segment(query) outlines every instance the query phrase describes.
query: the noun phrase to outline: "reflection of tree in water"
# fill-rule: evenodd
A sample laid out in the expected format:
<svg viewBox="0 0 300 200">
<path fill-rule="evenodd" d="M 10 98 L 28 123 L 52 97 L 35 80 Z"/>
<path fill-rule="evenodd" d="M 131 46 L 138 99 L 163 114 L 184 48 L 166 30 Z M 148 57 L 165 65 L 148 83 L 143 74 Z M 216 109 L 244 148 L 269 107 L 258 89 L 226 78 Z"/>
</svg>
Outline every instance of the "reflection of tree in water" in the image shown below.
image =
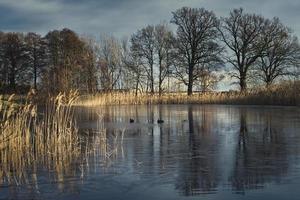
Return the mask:
<svg viewBox="0 0 300 200">
<path fill-rule="evenodd" d="M 215 139 L 212 134 L 211 125 L 208 124 L 211 123 L 211 117 L 204 107 L 200 112 L 201 114 L 200 122 L 198 122 L 198 115 L 195 120 L 194 116 L 195 112 L 192 111 L 192 106 L 188 106 L 188 121 L 189 133 L 188 146 L 190 154 L 190 157 L 179 161 L 181 165 L 178 178 L 176 182 L 176 188 L 182 191 L 184 195 L 196 195 L 200 193 L 209 192 L 215 191 L 219 181 L 219 174 L 216 162 L 215 145 Z"/>
<path fill-rule="evenodd" d="M 173 160 L 172 154 L 173 152 L 169 147 L 174 141 L 171 140 L 171 123 L 170 125 L 171 113 L 170 115 L 171 109 L 163 110 L 161 106 L 151 106 L 147 107 L 146 112 L 147 117 L 146 121 L 148 125 L 142 129 L 136 129 L 136 131 L 140 132 L 141 137 L 148 139 L 138 140 L 134 141 L 135 143 L 129 148 L 132 148 L 134 152 L 133 159 L 133 167 L 136 171 L 140 173 L 140 176 L 144 178 L 148 178 L 157 176 L 161 176 L 165 173 L 170 173 L 167 170 Z M 160 125 L 156 123 L 157 118 L 164 119 L 165 123 Z"/>
<path fill-rule="evenodd" d="M 163 116 L 164 116 L 164 120 L 167 122 L 162 126 L 158 126 L 159 137 L 159 169 L 160 173 L 166 173 L 170 164 L 174 164 L 175 163 L 170 163 L 170 158 L 169 156 L 172 152 L 171 147 L 172 143 L 171 138 L 171 122 L 170 124 L 171 118 L 171 113 L 169 109 L 168 108 L 168 112 L 164 115 L 163 115 L 163 114 L 163 110 L 161 105 L 159 105 L 158 108 L 158 117 L 159 119 L 163 119 Z"/>
<path fill-rule="evenodd" d="M 246 109 L 240 109 L 240 129 L 238 135 L 238 142 L 236 150 L 236 157 L 232 177 L 230 177 L 230 181 L 234 190 L 239 192 L 243 192 L 247 189 L 253 189 L 263 187 L 266 182 L 280 181 L 280 178 L 286 174 L 288 169 L 287 146 L 284 135 L 281 131 L 280 123 L 275 125 L 273 122 L 271 113 L 262 113 L 262 116 L 258 118 L 248 110 Z M 253 124 L 249 125 L 249 121 L 256 122 Z"/>
<path fill-rule="evenodd" d="M 146 139 L 141 141 L 136 139 L 130 148 L 135 152 L 131 155 L 133 162 L 133 169 L 138 172 L 140 176 L 146 179 L 150 178 L 159 177 L 157 180 L 169 182 L 174 173 L 180 175 L 176 180 L 176 189 L 180 190 L 185 195 L 196 195 L 197 193 L 210 192 L 214 191 L 218 183 L 218 171 L 216 162 L 215 143 L 216 139 L 212 134 L 211 126 L 212 120 L 205 109 L 198 111 L 193 111 L 192 106 L 189 106 L 187 114 L 187 121 L 183 122 L 187 124 L 187 132 L 183 135 L 178 133 L 185 130 L 180 130 L 181 125 L 178 124 L 178 120 L 174 122 L 177 124 L 172 124 L 172 119 L 174 119 L 174 112 L 172 115 L 172 109 L 167 109 L 163 110 L 161 106 L 157 106 L 157 113 L 150 110 L 147 111 L 148 122 L 155 122 L 156 118 L 163 118 L 165 123 L 160 125 L 148 126 L 148 135 L 142 134 Z M 139 161 L 140 165 L 136 163 Z"/>
<path fill-rule="evenodd" d="M 261 188 L 267 183 L 278 181 L 287 174 L 290 155 L 297 149 L 295 145 L 300 141 L 294 141 L 289 138 L 286 121 L 280 121 L 282 117 L 274 116 L 273 110 L 262 111 L 253 108 L 237 107 L 223 108 L 204 106 L 190 106 L 184 107 L 159 106 L 149 106 L 124 108 L 121 114 L 125 123 L 129 121 L 129 117 L 134 117 L 135 123 L 126 132 L 130 138 L 129 143 L 125 142 L 124 150 L 127 151 L 124 160 L 143 182 L 154 185 L 168 183 L 174 184 L 176 189 L 182 194 L 187 196 L 214 192 L 219 187 L 229 183 L 235 191 L 243 192 L 249 189 Z M 111 112 L 108 121 L 115 121 L 114 115 L 120 115 L 120 109 L 115 112 Z M 223 140 L 228 132 L 231 143 Z M 166 122 L 159 125 L 155 122 L 159 118 Z M 222 166 L 222 158 L 227 160 L 228 166 Z M 142 126 L 134 126 L 138 123 Z"/>
</svg>

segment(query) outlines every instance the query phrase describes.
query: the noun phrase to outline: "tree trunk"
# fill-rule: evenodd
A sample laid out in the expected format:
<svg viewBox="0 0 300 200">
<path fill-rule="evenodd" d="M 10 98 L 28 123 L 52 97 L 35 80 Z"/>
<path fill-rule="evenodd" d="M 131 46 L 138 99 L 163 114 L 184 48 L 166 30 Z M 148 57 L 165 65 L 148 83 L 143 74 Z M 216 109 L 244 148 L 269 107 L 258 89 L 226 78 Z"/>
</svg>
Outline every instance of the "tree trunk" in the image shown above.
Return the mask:
<svg viewBox="0 0 300 200">
<path fill-rule="evenodd" d="M 266 85 L 266 89 L 269 89 L 272 83 L 272 80 L 270 76 L 267 76 L 267 77 L 265 81 Z"/>
<path fill-rule="evenodd" d="M 191 82 L 189 82 L 188 85 L 188 91 L 187 92 L 188 96 L 191 96 L 193 94 L 192 87 L 193 87 Z"/>
<path fill-rule="evenodd" d="M 37 67 L 35 61 L 34 62 L 34 90 L 37 90 Z"/>
<path fill-rule="evenodd" d="M 15 65 L 16 66 L 15 62 L 12 62 L 11 65 L 11 67 L 9 75 L 9 83 L 10 89 L 12 89 L 14 91 L 16 87 L 15 75 L 16 72 L 15 67 L 16 69 Z"/>
<path fill-rule="evenodd" d="M 191 64 L 189 67 L 188 82 L 188 89 L 187 93 L 189 97 L 191 95 L 193 94 L 193 67 Z"/>
<path fill-rule="evenodd" d="M 160 58 L 159 63 L 159 96 L 163 95 L 162 94 L 162 62 Z"/>
<path fill-rule="evenodd" d="M 246 79 L 246 75 L 245 74 L 241 74 L 240 77 L 240 88 L 241 92 L 242 92 L 246 91 L 247 87 Z"/>
<path fill-rule="evenodd" d="M 159 96 L 163 95 L 162 94 L 162 91 L 161 82 L 159 85 Z"/>
<path fill-rule="evenodd" d="M 15 80 L 15 76 L 14 72 L 12 72 L 9 77 L 9 84 L 11 89 L 14 90 L 15 90 L 16 85 Z"/>
<path fill-rule="evenodd" d="M 34 90 L 37 90 L 37 59 L 36 50 L 34 47 L 33 52 L 33 66 L 34 80 Z"/>
<path fill-rule="evenodd" d="M 36 69 L 35 67 L 34 74 L 34 89 L 37 90 L 37 74 Z"/>
<path fill-rule="evenodd" d="M 153 66 L 152 64 L 151 71 L 151 80 L 150 84 L 152 85 L 150 85 L 151 89 L 150 87 L 151 91 L 151 94 L 154 94 L 154 75 Z"/>
<path fill-rule="evenodd" d="M 136 80 L 135 87 L 135 96 L 139 95 L 138 94 L 139 85 L 140 81 L 140 76 L 138 75 Z"/>
</svg>

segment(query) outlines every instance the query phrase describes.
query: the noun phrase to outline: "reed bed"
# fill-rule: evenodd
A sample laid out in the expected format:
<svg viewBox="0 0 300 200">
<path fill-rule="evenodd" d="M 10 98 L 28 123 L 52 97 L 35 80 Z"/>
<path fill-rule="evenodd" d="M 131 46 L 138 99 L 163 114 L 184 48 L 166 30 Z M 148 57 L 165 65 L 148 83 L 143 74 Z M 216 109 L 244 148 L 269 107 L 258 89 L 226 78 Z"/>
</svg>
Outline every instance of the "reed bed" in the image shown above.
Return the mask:
<svg viewBox="0 0 300 200">
<path fill-rule="evenodd" d="M 73 105 L 78 97 L 78 92 L 72 92 L 69 94 L 60 94 L 54 98 L 50 98 L 41 112 L 37 112 L 37 105 L 32 103 L 32 99 L 28 99 L 23 105 L 15 105 L 14 95 L 12 95 L 4 101 L 0 101 L 0 185 L 4 184 L 9 185 L 36 184 L 39 168 L 55 174 L 54 181 L 59 182 L 63 182 L 63 178 L 68 175 L 80 172 L 83 176 L 90 157 L 98 158 L 100 154 L 108 160 L 107 152 L 112 151 L 112 147 L 107 148 L 106 134 L 105 130 L 102 126 L 98 133 L 93 133 L 93 137 L 89 134 L 84 135 L 79 134 L 74 115 Z M 102 124 L 100 119 L 99 124 Z"/>
<path fill-rule="evenodd" d="M 111 105 L 129 105 L 152 104 L 232 104 L 255 105 L 276 105 L 295 106 L 300 105 L 300 82 L 289 82 L 276 85 L 267 89 L 265 88 L 258 88 L 249 90 L 246 92 L 214 92 L 198 93 L 188 96 L 182 93 L 174 93 L 164 94 L 160 96 L 156 94 L 152 95 L 146 94 L 140 94 L 136 97 L 133 93 L 127 92 L 128 93 L 116 92 L 81 96 L 75 103 L 75 105 L 80 106 L 88 106 Z"/>
<path fill-rule="evenodd" d="M 37 106 L 33 104 L 29 101 L 24 104 L 17 107 L 9 103 L 13 101 L 13 94 L 8 100 L 7 104 L 1 104 L 0 115 L 1 119 L 0 126 L 0 159 L 1 164 L 0 169 L 0 179 L 2 182 L 19 184 L 28 181 L 27 172 L 36 170 L 36 166 L 43 166 L 50 170 L 54 170 L 58 173 L 67 173 L 74 158 L 78 157 L 80 150 L 80 146 L 78 147 L 79 140 L 77 132 L 76 124 L 72 116 L 72 105 L 75 100 L 75 97 L 59 94 L 58 96 L 49 100 L 43 113 L 40 116 L 37 111 Z"/>
</svg>

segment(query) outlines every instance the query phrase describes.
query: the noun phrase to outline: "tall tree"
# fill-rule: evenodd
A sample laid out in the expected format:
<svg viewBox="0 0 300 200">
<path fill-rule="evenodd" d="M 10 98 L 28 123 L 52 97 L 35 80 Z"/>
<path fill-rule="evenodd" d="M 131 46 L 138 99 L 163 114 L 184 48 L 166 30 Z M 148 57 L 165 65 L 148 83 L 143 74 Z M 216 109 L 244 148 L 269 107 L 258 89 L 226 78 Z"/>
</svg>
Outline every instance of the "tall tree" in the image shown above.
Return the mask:
<svg viewBox="0 0 300 200">
<path fill-rule="evenodd" d="M 270 21 L 265 19 L 261 16 L 254 14 L 249 14 L 245 13 L 241 7 L 240 9 L 236 9 L 231 12 L 230 13 L 229 17 L 223 18 L 221 20 L 222 22 L 220 28 L 221 39 L 226 45 L 229 51 L 228 56 L 226 56 L 226 61 L 233 65 L 233 69 L 237 71 L 233 73 L 233 77 L 238 78 L 241 91 L 245 91 L 247 88 L 247 76 L 250 69 L 253 68 L 254 64 L 261 55 L 263 51 L 267 46 L 270 41 L 270 38 L 266 37 L 267 33 L 266 31 L 272 31 L 271 29 L 266 30 L 270 23 Z"/>
<path fill-rule="evenodd" d="M 151 95 L 152 94 L 154 94 L 154 70 L 155 50 L 155 38 L 154 27 L 152 26 L 147 26 L 147 27 L 137 31 L 136 33 L 132 35 L 131 40 L 131 50 L 134 55 L 135 53 L 134 57 L 140 57 L 140 61 L 141 60 L 147 74 L 147 78 L 150 88 Z"/>
<path fill-rule="evenodd" d="M 62 58 L 61 43 L 60 32 L 59 30 L 55 30 L 47 33 L 48 34 L 44 37 L 47 39 L 49 51 L 49 64 L 46 70 L 43 72 L 42 77 L 43 89 L 50 93 L 54 93 L 60 91 L 59 87 L 60 71 L 60 66 L 62 66 Z"/>
<path fill-rule="evenodd" d="M 63 60 L 62 71 L 63 77 L 61 80 L 63 91 L 67 91 L 71 89 L 76 89 L 80 87 L 81 81 L 80 82 L 81 76 L 81 69 L 83 64 L 82 62 L 84 54 L 84 43 L 74 31 L 68 29 L 64 29 L 61 31 L 62 47 L 62 62 Z"/>
<path fill-rule="evenodd" d="M 91 93 L 95 92 L 97 89 L 97 54 L 96 56 L 97 49 L 96 42 L 91 38 L 85 38 L 81 39 L 84 41 L 83 60 L 81 62 L 82 67 L 81 67 L 79 79 L 80 79 L 80 88 L 85 91 Z"/>
<path fill-rule="evenodd" d="M 7 68 L 5 62 L 4 51 L 4 47 L 3 43 L 5 38 L 5 33 L 4 33 L 0 31 L 0 87 L 3 88 L 7 83 Z"/>
<path fill-rule="evenodd" d="M 82 62 L 84 59 L 84 43 L 78 36 L 74 31 L 66 28 L 60 31 L 55 30 L 48 33 L 46 37 L 48 41 L 50 56 L 50 66 L 44 75 L 44 79 L 48 87 L 50 92 L 69 91 L 69 90 L 79 88 L 81 83 L 81 74 Z"/>
<path fill-rule="evenodd" d="M 155 48 L 157 56 L 158 62 L 158 85 L 159 95 L 161 95 L 163 91 L 163 82 L 167 76 L 169 76 L 171 72 L 170 73 L 170 68 L 173 62 L 172 62 L 174 58 L 174 37 L 172 32 L 168 27 L 166 24 L 160 24 L 155 26 Z"/>
<path fill-rule="evenodd" d="M 143 84 L 144 84 L 144 80 L 142 80 L 147 78 L 147 76 L 145 76 L 145 70 L 143 66 L 142 68 L 140 57 L 138 57 L 130 52 L 125 62 L 125 66 L 127 70 L 127 77 L 128 85 L 130 89 L 134 89 L 135 95 L 137 96 Z"/>
<path fill-rule="evenodd" d="M 217 28 L 219 23 L 214 13 L 206 10 L 202 8 L 192 8 L 184 7 L 173 12 L 173 16 L 171 23 L 177 25 L 177 36 L 176 45 L 178 62 L 175 68 L 176 72 L 176 77 L 180 79 L 187 87 L 187 94 L 192 95 L 193 90 L 194 82 L 198 80 L 203 69 L 209 67 L 213 67 L 217 65 L 221 62 L 220 55 L 222 49 L 217 41 L 218 37 L 218 33 Z"/>
<path fill-rule="evenodd" d="M 9 87 L 11 90 L 15 90 L 17 85 L 18 80 L 19 81 L 26 80 L 27 76 L 27 66 L 26 66 L 24 61 L 26 58 L 26 48 L 23 34 L 17 33 L 6 33 L 2 39 L 1 48 L 3 52 L 2 54 L 3 58 L 1 59 L 5 66 L 5 71 Z"/>
<path fill-rule="evenodd" d="M 300 60 L 300 47 L 297 38 L 292 36 L 290 30 L 286 27 L 276 18 L 274 18 L 270 27 L 268 27 L 273 29 L 273 31 L 265 36 L 270 38 L 270 42 L 266 48 L 262 53 L 258 61 L 258 71 L 259 77 L 263 80 L 267 88 L 279 77 L 287 75 L 291 75 L 294 66 L 297 66 Z"/>
<path fill-rule="evenodd" d="M 118 89 L 116 88 L 119 83 L 121 75 L 122 65 L 122 45 L 119 40 L 118 40 L 114 37 L 102 36 L 102 39 L 100 45 L 99 65 L 100 69 L 100 79 L 101 87 L 105 90 L 109 90 Z"/>
<path fill-rule="evenodd" d="M 128 40 L 124 39 L 122 42 L 122 49 L 123 54 L 122 58 L 124 78 L 123 77 L 124 85 L 124 89 L 133 90 L 137 97 L 138 93 L 143 91 L 143 89 L 147 82 L 147 75 L 140 56 L 135 53 L 137 52 L 132 52 L 131 49 L 130 43 Z"/>
<path fill-rule="evenodd" d="M 26 47 L 28 58 L 25 63 L 30 67 L 33 80 L 33 87 L 36 91 L 37 87 L 37 81 L 40 76 L 42 72 L 48 65 L 48 46 L 46 40 L 39 35 L 35 33 L 28 33 L 25 37 Z"/>
</svg>

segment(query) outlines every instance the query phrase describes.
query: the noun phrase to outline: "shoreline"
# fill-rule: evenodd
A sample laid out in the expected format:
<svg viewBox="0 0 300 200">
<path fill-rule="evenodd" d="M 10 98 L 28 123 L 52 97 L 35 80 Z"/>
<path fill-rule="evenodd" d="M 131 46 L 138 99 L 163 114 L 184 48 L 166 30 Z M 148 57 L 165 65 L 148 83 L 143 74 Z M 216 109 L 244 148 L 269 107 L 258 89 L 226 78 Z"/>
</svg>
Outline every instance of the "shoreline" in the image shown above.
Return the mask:
<svg viewBox="0 0 300 200">
<path fill-rule="evenodd" d="M 79 96 L 78 100 L 73 104 L 76 106 L 81 106 L 88 107 L 108 105 L 151 105 L 179 104 L 188 104 L 211 105 L 248 105 L 271 106 L 296 106 L 294 107 L 300 106 L 300 94 L 285 94 L 285 95 L 278 93 L 264 94 L 256 93 L 244 94 L 240 93 L 236 94 L 223 94 L 219 93 L 199 94 L 195 94 L 191 96 L 184 95 L 180 95 L 168 94 L 161 96 L 156 95 L 152 96 L 146 95 L 141 95 L 136 97 L 129 93 L 121 94 L 110 93 L 108 94 L 103 94 L 89 95 Z"/>
</svg>

